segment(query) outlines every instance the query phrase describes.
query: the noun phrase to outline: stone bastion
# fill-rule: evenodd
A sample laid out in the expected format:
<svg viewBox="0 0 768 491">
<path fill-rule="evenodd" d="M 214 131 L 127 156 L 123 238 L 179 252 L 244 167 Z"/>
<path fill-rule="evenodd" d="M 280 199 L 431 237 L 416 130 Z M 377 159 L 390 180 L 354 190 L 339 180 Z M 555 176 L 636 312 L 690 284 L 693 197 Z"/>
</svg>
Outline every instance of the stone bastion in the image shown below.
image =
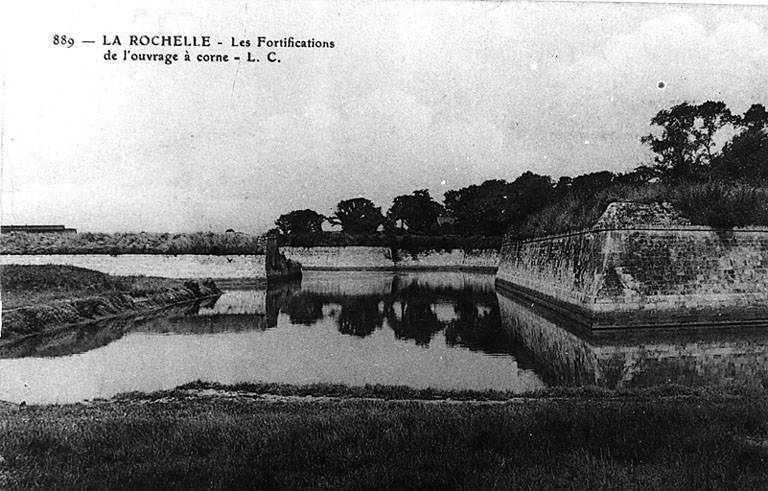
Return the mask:
<svg viewBox="0 0 768 491">
<path fill-rule="evenodd" d="M 768 228 L 717 229 L 691 225 L 668 204 L 646 204 L 620 202 L 610 204 L 593 229 L 521 241 L 506 240 L 502 247 L 496 281 L 498 289 L 549 307 L 591 329 L 650 327 L 675 327 L 713 325 L 768 325 Z"/>
</svg>

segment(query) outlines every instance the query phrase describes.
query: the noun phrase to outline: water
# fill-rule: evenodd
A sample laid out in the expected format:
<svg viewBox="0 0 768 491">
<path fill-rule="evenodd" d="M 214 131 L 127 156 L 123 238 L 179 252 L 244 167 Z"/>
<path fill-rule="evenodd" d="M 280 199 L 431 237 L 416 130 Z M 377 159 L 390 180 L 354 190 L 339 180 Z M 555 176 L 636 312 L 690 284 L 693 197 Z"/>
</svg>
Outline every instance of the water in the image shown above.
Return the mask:
<svg viewBox="0 0 768 491">
<path fill-rule="evenodd" d="M 120 392 L 166 390 L 197 379 L 225 383 L 249 382 L 379 384 L 448 389 L 492 389 L 522 392 L 544 387 L 525 355 L 501 328 L 492 275 L 453 273 L 307 272 L 301 283 L 265 290 L 231 290 L 214 301 L 170 309 L 141 318 L 97 323 L 87 328 L 33 338 L 0 349 L 0 400 L 32 403 L 60 403 L 110 397 Z"/>
<path fill-rule="evenodd" d="M 0 400 L 34 403 L 62 403 L 109 397 L 121 392 L 169 389 L 197 379 L 223 383 L 250 382 L 376 384 L 405 385 L 418 388 L 506 390 L 519 393 L 556 385 L 594 385 L 611 388 L 645 387 L 666 383 L 689 385 L 741 385 L 765 387 L 768 383 L 768 333 L 765 329 L 677 331 L 652 330 L 594 334 L 546 310 L 495 292 L 493 275 L 452 272 L 391 273 L 383 272 L 307 272 L 300 284 L 287 284 L 278 288 L 230 290 L 217 299 L 171 308 L 138 318 L 95 323 L 89 327 L 27 339 L 0 347 Z"/>
<path fill-rule="evenodd" d="M 619 330 L 608 332 L 587 332 L 577 324 L 541 307 L 504 295 L 498 295 L 502 327 L 533 359 L 535 370 L 548 385 L 569 386 L 594 385 L 611 389 L 651 387 L 666 384 L 672 384 L 693 387 L 717 387 L 736 386 L 759 389 L 768 388 L 768 328 L 758 327 L 737 329 L 717 326 L 695 329 L 665 329 Z"/>
</svg>

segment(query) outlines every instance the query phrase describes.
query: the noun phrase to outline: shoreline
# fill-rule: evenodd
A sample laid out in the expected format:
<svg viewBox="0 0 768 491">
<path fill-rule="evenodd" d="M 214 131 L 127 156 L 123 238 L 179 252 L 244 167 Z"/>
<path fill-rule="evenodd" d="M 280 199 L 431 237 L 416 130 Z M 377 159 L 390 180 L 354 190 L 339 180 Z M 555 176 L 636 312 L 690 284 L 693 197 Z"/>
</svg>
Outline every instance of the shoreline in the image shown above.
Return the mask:
<svg viewBox="0 0 768 491">
<path fill-rule="evenodd" d="M 130 401 L 149 404 L 174 402 L 230 400 L 312 403 L 354 401 L 405 403 L 488 404 L 521 403 L 543 401 L 625 402 L 649 400 L 707 400 L 726 401 L 764 399 L 768 402 L 768 389 L 761 386 L 750 386 L 737 384 L 716 386 L 687 386 L 676 384 L 665 384 L 648 387 L 628 388 L 610 388 L 594 385 L 572 386 L 552 386 L 536 390 L 518 392 L 489 389 L 454 389 L 418 388 L 402 385 L 364 384 L 356 385 L 330 383 L 294 384 L 290 383 L 248 382 L 228 384 L 198 380 L 171 388 L 148 392 L 134 391 L 119 393 L 107 398 L 96 398 L 70 402 L 30 403 L 24 401 L 16 402 L 0 399 L 0 409 L 32 407 L 41 408 L 87 406 L 116 404 Z"/>
<path fill-rule="evenodd" d="M 176 305 L 218 297 L 223 293 L 212 280 L 180 280 L 148 277 L 114 276 L 87 269 L 65 266 L 30 266 L 6 265 L 2 267 L 3 294 L 2 325 L 0 335 L 0 346 L 33 336 L 61 331 L 105 320 L 142 315 Z"/>
<path fill-rule="evenodd" d="M 220 293 L 210 295 L 180 299 L 169 303 L 156 302 L 150 308 L 129 309 L 93 318 L 83 318 L 74 322 L 46 327 L 39 331 L 21 334 L 13 334 L 7 335 L 4 327 L 0 335 L 0 348 L 6 348 L 34 337 L 46 335 L 51 335 L 79 328 L 85 328 L 97 323 L 113 320 L 138 318 L 145 315 L 159 313 L 165 310 L 220 297 Z M 27 309 L 26 307 L 18 309 L 3 310 L 3 318 L 6 318 L 7 312 L 11 313 L 15 310 Z M 100 297 L 96 299 L 108 303 L 109 297 Z M 47 308 L 51 305 L 44 305 L 38 307 Z M 70 302 L 78 302 L 77 298 Z M 63 305 L 60 309 L 67 309 Z M 47 309 L 46 313 L 51 312 Z"/>
<path fill-rule="evenodd" d="M 199 380 L 177 386 L 173 389 L 150 392 L 130 392 L 118 394 L 108 399 L 95 399 L 89 402 L 114 402 L 124 400 L 143 400 L 147 401 L 195 398 L 242 397 L 248 399 L 266 398 L 270 399 L 331 401 L 372 401 L 448 403 L 496 403 L 553 400 L 625 401 L 648 399 L 694 399 L 699 398 L 728 400 L 742 398 L 768 397 L 768 390 L 761 387 L 749 387 L 738 385 L 713 387 L 709 386 L 692 387 L 673 384 L 659 385 L 651 387 L 612 389 L 592 385 L 580 386 L 554 386 L 532 391 L 515 392 L 490 389 L 452 389 L 416 388 L 407 386 L 374 384 L 356 385 L 323 383 L 305 384 L 250 382 L 227 384 Z"/>
</svg>

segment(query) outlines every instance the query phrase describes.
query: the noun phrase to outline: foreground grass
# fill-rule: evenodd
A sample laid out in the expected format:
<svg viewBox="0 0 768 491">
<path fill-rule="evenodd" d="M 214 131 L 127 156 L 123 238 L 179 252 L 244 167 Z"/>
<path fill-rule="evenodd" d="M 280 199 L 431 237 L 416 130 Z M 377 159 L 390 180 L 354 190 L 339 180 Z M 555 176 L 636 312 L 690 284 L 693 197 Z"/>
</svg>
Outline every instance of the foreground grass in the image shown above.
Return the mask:
<svg viewBox="0 0 768 491">
<path fill-rule="evenodd" d="M 149 396 L 134 396 L 92 405 L 0 409 L 0 488 L 21 489 L 37 488 L 248 489 L 292 488 L 297 489 L 719 489 L 764 489 L 768 482 L 768 398 L 761 396 L 689 394 L 683 397 L 663 397 L 641 392 L 631 399 L 603 394 L 599 397 L 542 398 L 492 404 L 370 400 L 346 398 L 310 403 L 292 399 L 272 403 L 258 398 L 182 397 L 183 390 Z"/>
</svg>

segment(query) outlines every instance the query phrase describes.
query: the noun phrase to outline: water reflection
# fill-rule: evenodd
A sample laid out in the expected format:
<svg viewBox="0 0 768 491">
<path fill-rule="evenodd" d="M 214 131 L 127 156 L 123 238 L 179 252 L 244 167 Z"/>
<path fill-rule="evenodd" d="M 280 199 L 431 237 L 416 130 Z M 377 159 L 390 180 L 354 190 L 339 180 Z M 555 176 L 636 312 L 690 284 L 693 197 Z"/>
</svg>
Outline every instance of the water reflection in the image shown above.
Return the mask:
<svg viewBox="0 0 768 491">
<path fill-rule="evenodd" d="M 324 316 L 323 311 L 323 299 L 321 295 L 313 292 L 291 292 L 281 310 L 288 315 L 291 323 L 309 326 L 313 325 Z"/>
<path fill-rule="evenodd" d="M 428 346 L 435 334 L 444 331 L 447 344 L 495 354 L 509 353 L 511 347 L 508 339 L 500 328 L 498 305 L 493 291 L 492 276 L 461 273 L 436 274 L 432 273 L 407 274 L 363 273 L 354 275 L 329 273 L 320 278 L 311 278 L 290 293 L 280 308 L 294 324 L 312 325 L 327 316 L 335 321 L 339 333 L 364 338 L 387 325 L 398 339 L 414 341 L 418 346 Z M 324 306 L 333 307 L 326 312 Z M 479 335 L 475 330 L 483 331 Z"/>
<path fill-rule="evenodd" d="M 473 350 L 482 351 L 488 353 L 502 353 L 505 347 L 510 344 L 509 335 L 502 329 L 498 329 L 501 324 L 498 303 L 493 303 L 490 308 L 486 305 L 479 305 L 470 298 L 465 297 L 458 300 L 455 308 L 456 318 L 447 325 L 445 333 L 447 342 L 450 346 L 461 345 Z"/>
<path fill-rule="evenodd" d="M 340 309 L 336 318 L 338 329 L 341 334 L 363 337 L 370 335 L 377 329 L 382 328 L 384 316 L 379 307 L 380 303 L 376 297 L 371 296 L 369 297 L 362 296 L 345 299 L 341 302 Z"/>
<path fill-rule="evenodd" d="M 113 318 L 94 322 L 88 325 L 59 330 L 43 335 L 23 338 L 15 341 L 0 343 L 0 358 L 45 357 L 66 356 L 86 352 L 109 344 L 130 333 L 173 334 L 193 334 L 197 335 L 269 329 L 276 326 L 280 310 L 293 291 L 300 288 L 300 283 L 290 282 L 264 289 L 231 290 L 220 296 L 199 301 L 176 305 L 138 316 Z"/>
<path fill-rule="evenodd" d="M 498 294 L 502 325 L 515 341 L 526 347 L 532 354 L 537 372 L 549 385 L 595 385 L 611 388 L 649 387 L 668 383 L 689 386 L 715 386 L 738 385 L 756 387 L 768 387 L 768 330 L 759 327 L 735 329 L 713 326 L 706 328 L 682 330 L 622 330 L 611 332 L 587 332 L 577 324 L 541 307 L 527 303 L 506 294 Z"/>
<path fill-rule="evenodd" d="M 626 331 L 592 334 L 549 311 L 494 292 L 493 276 L 462 273 L 309 272 L 300 283 L 291 283 L 268 289 L 232 289 L 216 299 L 173 307 L 135 318 L 114 319 L 0 345 L 0 400 L 39 402 L 69 402 L 134 390 L 148 391 L 166 389 L 198 379 L 227 383 L 247 381 L 294 383 L 398 384 L 449 389 L 493 389 L 523 392 L 551 385 L 597 385 L 611 388 L 653 386 L 664 382 L 688 385 L 739 384 L 768 387 L 768 333 L 765 329 L 686 331 Z"/>
<path fill-rule="evenodd" d="M 166 309 L 135 318 L 114 319 L 0 345 L 0 399 L 33 402 L 68 402 L 134 390 L 149 391 L 169 388 L 198 379 L 229 383 L 248 381 L 303 383 L 389 384 L 450 389 L 485 388 L 521 392 L 543 387 L 541 379 L 531 369 L 530 356 L 501 328 L 500 313 L 491 275 L 459 273 L 309 272 L 300 283 L 291 283 L 268 289 L 234 288 L 216 299 Z"/>
</svg>

